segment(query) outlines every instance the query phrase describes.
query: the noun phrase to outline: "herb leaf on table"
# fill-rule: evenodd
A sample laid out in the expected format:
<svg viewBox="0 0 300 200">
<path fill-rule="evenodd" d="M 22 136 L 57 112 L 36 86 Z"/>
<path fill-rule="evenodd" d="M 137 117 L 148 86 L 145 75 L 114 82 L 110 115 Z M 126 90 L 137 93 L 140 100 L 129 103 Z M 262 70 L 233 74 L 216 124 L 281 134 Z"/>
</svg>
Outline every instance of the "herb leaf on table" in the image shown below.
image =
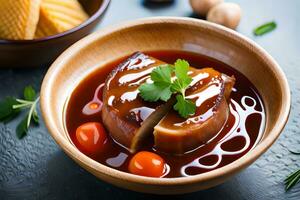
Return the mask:
<svg viewBox="0 0 300 200">
<path fill-rule="evenodd" d="M 285 186 L 286 191 L 287 191 L 297 184 L 298 183 L 300 182 L 300 169 L 297 170 L 289 175 L 285 180 L 285 182 L 286 188 Z"/>
<path fill-rule="evenodd" d="M 5 123 L 8 122 L 18 115 L 20 111 L 20 109 L 13 109 L 13 105 L 19 104 L 18 103 L 15 98 L 10 97 L 6 97 L 4 100 L 0 101 L 0 121 Z"/>
<path fill-rule="evenodd" d="M 19 139 L 23 138 L 28 132 L 32 119 L 37 125 L 39 122 L 39 118 L 37 112 L 37 105 L 39 101 L 39 98 L 36 93 L 32 86 L 26 86 L 23 93 L 24 99 L 20 99 L 11 97 L 6 97 L 4 100 L 0 101 L 0 122 L 2 122 L 6 123 L 12 120 L 17 117 L 18 114 L 22 111 L 26 111 L 27 113 L 24 118 L 20 121 L 16 128 L 16 133 Z"/>
<path fill-rule="evenodd" d="M 34 100 L 36 97 L 36 93 L 32 86 L 27 86 L 26 88 L 25 86 L 24 92 L 24 96 L 25 100 L 31 101 L 35 101 Z"/>
<path fill-rule="evenodd" d="M 255 28 L 253 32 L 255 34 L 253 35 L 259 36 L 263 35 L 274 30 L 274 28 L 275 30 L 277 26 L 276 22 L 272 21 L 274 22 L 269 22 L 257 27 L 258 28 Z"/>
</svg>

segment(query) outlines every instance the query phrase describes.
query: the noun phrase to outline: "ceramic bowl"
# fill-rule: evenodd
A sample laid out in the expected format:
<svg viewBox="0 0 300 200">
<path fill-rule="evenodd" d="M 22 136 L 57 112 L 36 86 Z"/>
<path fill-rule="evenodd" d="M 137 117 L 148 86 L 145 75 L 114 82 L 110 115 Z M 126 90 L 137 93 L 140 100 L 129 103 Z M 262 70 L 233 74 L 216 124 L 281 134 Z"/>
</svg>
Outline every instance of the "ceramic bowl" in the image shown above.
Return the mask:
<svg viewBox="0 0 300 200">
<path fill-rule="evenodd" d="M 19 68 L 30 67 L 34 67 L 41 66 L 52 63 L 65 49 L 75 42 L 87 35 L 95 28 L 98 23 L 103 17 L 108 7 L 110 0 L 78 0 L 89 15 L 91 17 L 78 26 L 65 32 L 47 37 L 37 39 L 29 40 L 0 40 L 0 68 L 18 67 Z"/>
<path fill-rule="evenodd" d="M 68 49 L 52 64 L 43 81 L 41 93 L 41 108 L 47 128 L 54 139 L 67 154 L 81 166 L 98 178 L 117 186 L 141 192 L 161 194 L 173 194 L 186 193 L 204 189 L 220 184 L 247 167 L 262 155 L 275 141 L 280 134 L 287 121 L 290 109 L 290 92 L 287 80 L 281 69 L 274 59 L 264 50 L 252 41 L 238 33 L 225 27 L 200 20 L 188 18 L 164 17 L 150 18 L 128 22 L 103 29 L 79 41 Z M 82 79 L 92 72 L 110 62 L 119 58 L 130 54 L 136 51 L 150 51 L 153 50 L 181 50 L 194 52 L 215 58 L 235 68 L 246 76 L 255 85 L 262 97 L 266 110 L 266 125 L 263 138 L 256 147 L 244 156 L 234 162 L 223 167 L 203 174 L 188 177 L 172 178 L 149 178 L 119 171 L 103 165 L 86 156 L 77 149 L 69 140 L 65 126 L 65 110 L 66 102 L 72 92 Z"/>
</svg>

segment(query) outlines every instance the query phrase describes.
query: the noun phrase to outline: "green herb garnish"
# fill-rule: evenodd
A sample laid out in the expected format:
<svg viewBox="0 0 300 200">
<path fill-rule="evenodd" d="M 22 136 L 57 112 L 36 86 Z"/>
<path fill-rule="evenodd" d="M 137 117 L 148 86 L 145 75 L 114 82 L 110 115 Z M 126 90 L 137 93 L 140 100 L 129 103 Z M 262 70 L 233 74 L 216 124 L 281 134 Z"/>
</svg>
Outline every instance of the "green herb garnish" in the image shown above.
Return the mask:
<svg viewBox="0 0 300 200">
<path fill-rule="evenodd" d="M 297 184 L 298 183 L 300 182 L 300 169 L 297 170 L 289 175 L 287 177 L 284 182 L 286 187 L 285 186 L 286 191 L 287 191 Z M 288 149 L 289 152 L 295 155 L 300 155 L 300 152 L 298 152 L 291 150 Z"/>
<path fill-rule="evenodd" d="M 269 22 L 267 23 L 266 23 L 256 28 L 255 27 L 254 33 L 256 36 L 260 36 L 272 31 L 277 27 L 277 24 L 274 22 Z"/>
<path fill-rule="evenodd" d="M 185 99 L 183 95 L 179 94 L 176 96 L 177 103 L 173 106 L 174 110 L 175 110 L 179 113 L 181 117 L 187 118 L 189 115 L 193 115 L 195 112 L 196 107 L 194 103 L 190 101 Z"/>
<path fill-rule="evenodd" d="M 194 115 L 196 108 L 195 104 L 191 101 L 185 98 L 185 92 L 192 80 L 192 79 L 189 75 L 188 77 L 189 63 L 184 60 L 179 59 L 175 62 L 174 66 L 170 65 L 163 65 L 159 66 L 152 71 L 151 75 L 151 79 L 154 83 L 144 83 L 139 87 L 140 95 L 145 101 L 154 102 L 160 100 L 167 102 L 171 98 L 172 94 L 176 94 L 176 98 L 177 102 L 173 107 L 179 114 L 182 117 L 186 118 L 190 115 Z M 172 81 L 172 73 L 175 72 L 175 80 Z"/>
<path fill-rule="evenodd" d="M 286 187 L 285 186 L 286 191 L 287 191 L 297 184 L 298 183 L 300 182 L 300 169 L 297 170 L 289 175 L 285 180 L 285 185 Z"/>
<path fill-rule="evenodd" d="M 7 97 L 2 101 L 0 103 L 0 122 L 4 122 L 6 123 L 14 119 L 21 111 L 26 109 L 28 112 L 18 125 L 16 129 L 16 132 L 19 139 L 23 138 L 27 133 L 30 126 L 32 119 L 37 125 L 39 122 L 39 118 L 37 112 L 37 104 L 39 100 L 39 97 L 37 97 L 36 93 L 32 86 L 27 86 L 24 90 L 23 97 L 24 95 L 24 99 L 18 99 L 11 97 Z"/>
<path fill-rule="evenodd" d="M 151 74 L 151 79 L 154 83 L 145 83 L 143 84 L 139 87 L 140 95 L 145 101 L 154 102 L 159 100 L 166 101 L 170 98 L 172 94 L 171 89 L 172 82 L 171 79 L 171 74 L 173 70 L 173 68 L 169 65 L 163 65 L 154 69 Z"/>
</svg>

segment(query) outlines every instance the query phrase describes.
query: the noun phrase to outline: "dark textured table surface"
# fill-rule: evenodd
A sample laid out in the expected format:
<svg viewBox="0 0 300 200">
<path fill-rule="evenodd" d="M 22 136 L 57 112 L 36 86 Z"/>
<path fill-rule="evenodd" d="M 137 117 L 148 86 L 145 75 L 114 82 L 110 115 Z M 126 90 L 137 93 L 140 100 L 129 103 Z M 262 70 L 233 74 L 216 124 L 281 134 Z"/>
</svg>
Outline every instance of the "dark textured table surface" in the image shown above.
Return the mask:
<svg viewBox="0 0 300 200">
<path fill-rule="evenodd" d="M 275 0 L 231 0 L 239 3 L 243 11 L 243 16 L 238 31 L 254 40 L 268 51 L 278 62 L 286 74 L 292 91 L 292 110 L 288 124 L 275 144 L 259 159 L 255 163 L 238 175 L 222 185 L 203 191 L 185 195 L 175 196 L 171 198 L 190 199 L 300 199 L 300 184 L 288 192 L 284 191 L 283 179 L 291 172 L 300 166 L 300 156 L 291 154 L 288 150 L 300 151 L 300 41 L 299 35 L 300 31 L 300 0 L 287 0 L 283 1 Z M 14 130 L 19 118 L 6 125 L 0 123 L 0 199 L 138 199 L 145 199 L 164 198 L 156 195 L 141 194 L 117 188 L 99 180 L 81 168 L 67 156 L 58 146 L 51 137 L 42 122 L 39 127 L 32 129 L 22 141 L 17 139 Z M 187 0 L 178 0 L 173 5 L 162 7 L 144 7 L 140 0 L 113 0 L 103 22 L 99 26 L 99 28 L 127 20 L 143 17 L 163 15 L 180 16 L 191 16 L 192 12 Z M 30 84 L 38 89 L 45 74 L 48 66 L 30 69 L 0 69 L 0 99 L 8 95 L 17 96 L 21 95 L 24 86 Z M 279 27 L 272 33 L 259 37 L 254 37 L 252 31 L 254 27 L 270 20 L 275 20 Z"/>
</svg>

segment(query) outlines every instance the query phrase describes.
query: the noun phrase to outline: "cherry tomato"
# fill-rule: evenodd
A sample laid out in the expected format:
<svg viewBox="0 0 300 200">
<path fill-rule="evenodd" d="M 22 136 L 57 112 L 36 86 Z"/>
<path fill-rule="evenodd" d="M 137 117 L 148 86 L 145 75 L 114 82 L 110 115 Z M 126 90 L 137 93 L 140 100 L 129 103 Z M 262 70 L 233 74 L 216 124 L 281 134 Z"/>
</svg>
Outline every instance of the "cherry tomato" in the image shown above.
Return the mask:
<svg viewBox="0 0 300 200">
<path fill-rule="evenodd" d="M 129 166 L 129 171 L 134 174 L 151 177 L 160 177 L 164 174 L 165 170 L 165 161 L 158 155 L 157 154 L 145 151 L 141 151 L 134 155 L 130 161 Z"/>
<path fill-rule="evenodd" d="M 97 122 L 89 122 L 84 124 L 83 124 L 77 128 L 76 133 L 76 137 L 79 143 L 83 149 L 89 153 L 96 153 L 102 150 L 106 141 L 107 137 L 107 135 L 103 125 Z"/>
</svg>

